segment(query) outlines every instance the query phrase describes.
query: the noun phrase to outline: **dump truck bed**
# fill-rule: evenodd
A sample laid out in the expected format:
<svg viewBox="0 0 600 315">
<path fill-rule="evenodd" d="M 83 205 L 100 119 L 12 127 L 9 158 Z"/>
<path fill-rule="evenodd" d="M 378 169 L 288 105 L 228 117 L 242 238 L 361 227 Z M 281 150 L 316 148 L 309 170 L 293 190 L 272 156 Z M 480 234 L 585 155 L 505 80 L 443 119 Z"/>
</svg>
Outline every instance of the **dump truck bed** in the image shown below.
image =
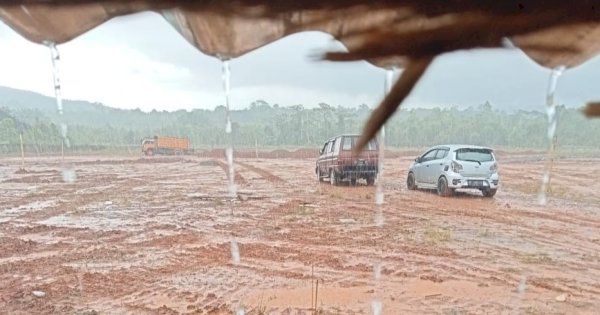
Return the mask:
<svg viewBox="0 0 600 315">
<path fill-rule="evenodd" d="M 156 137 L 155 140 L 155 144 L 156 148 L 172 149 L 177 150 L 188 150 L 190 146 L 190 142 L 189 139 L 185 138 L 165 137 Z"/>
</svg>

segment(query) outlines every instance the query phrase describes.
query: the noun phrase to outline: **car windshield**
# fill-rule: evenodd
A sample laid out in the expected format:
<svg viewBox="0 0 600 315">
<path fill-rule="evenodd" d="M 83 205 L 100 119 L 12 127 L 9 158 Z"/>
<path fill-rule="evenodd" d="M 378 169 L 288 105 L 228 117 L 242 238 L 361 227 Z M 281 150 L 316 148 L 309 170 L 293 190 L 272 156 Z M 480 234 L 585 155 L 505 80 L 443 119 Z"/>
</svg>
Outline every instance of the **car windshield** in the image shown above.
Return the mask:
<svg viewBox="0 0 600 315">
<path fill-rule="evenodd" d="M 491 150 L 487 149 L 471 148 L 464 148 L 456 150 L 456 159 L 462 161 L 488 162 L 494 160 Z"/>
</svg>

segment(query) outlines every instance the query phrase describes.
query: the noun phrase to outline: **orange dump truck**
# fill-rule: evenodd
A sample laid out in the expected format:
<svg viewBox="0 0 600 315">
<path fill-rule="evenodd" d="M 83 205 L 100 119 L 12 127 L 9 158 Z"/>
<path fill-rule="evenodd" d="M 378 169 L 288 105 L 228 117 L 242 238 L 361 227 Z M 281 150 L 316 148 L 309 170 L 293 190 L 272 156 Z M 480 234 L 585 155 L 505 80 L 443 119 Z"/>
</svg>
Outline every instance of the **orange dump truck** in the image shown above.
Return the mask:
<svg viewBox="0 0 600 315">
<path fill-rule="evenodd" d="M 156 136 L 153 138 L 147 138 L 142 141 L 142 151 L 145 155 L 150 156 L 157 154 L 162 155 L 176 155 L 191 154 L 193 151 L 191 147 L 189 139 L 185 138 L 157 136 Z"/>
</svg>

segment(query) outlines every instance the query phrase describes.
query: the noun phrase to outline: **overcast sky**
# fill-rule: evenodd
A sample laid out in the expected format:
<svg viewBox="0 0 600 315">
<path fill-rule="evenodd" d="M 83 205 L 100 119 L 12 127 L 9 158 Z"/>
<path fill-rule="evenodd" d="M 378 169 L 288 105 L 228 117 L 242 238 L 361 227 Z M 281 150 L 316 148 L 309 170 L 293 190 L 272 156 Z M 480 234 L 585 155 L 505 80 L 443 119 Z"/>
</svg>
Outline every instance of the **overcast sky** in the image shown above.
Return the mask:
<svg viewBox="0 0 600 315">
<path fill-rule="evenodd" d="M 116 18 L 77 38 L 58 47 L 61 54 L 61 80 L 64 98 L 100 102 L 111 107 L 168 110 L 202 108 L 210 109 L 224 103 L 221 78 L 221 64 L 216 58 L 204 55 L 189 44 L 160 16 L 154 13 L 143 13 L 131 16 Z M 338 63 L 315 61 L 309 57 L 314 51 L 342 47 L 327 34 L 315 32 L 306 32 L 287 37 L 233 60 L 231 64 L 232 109 L 246 108 L 252 101 L 260 99 L 283 106 L 302 104 L 306 107 L 313 107 L 322 102 L 337 106 L 376 105 L 383 96 L 385 71 L 366 62 Z M 550 71 L 539 66 L 518 50 L 487 50 L 452 53 L 438 58 L 407 101 L 406 107 L 458 106 L 463 107 L 489 102 L 501 109 L 543 109 L 548 78 Z M 29 90 L 52 96 L 52 74 L 49 50 L 44 46 L 29 42 L 0 22 L 0 85 Z M 557 93 L 558 102 L 571 106 L 581 106 L 591 100 L 600 100 L 600 58 L 596 58 L 581 66 L 567 71 L 559 82 Z"/>
</svg>

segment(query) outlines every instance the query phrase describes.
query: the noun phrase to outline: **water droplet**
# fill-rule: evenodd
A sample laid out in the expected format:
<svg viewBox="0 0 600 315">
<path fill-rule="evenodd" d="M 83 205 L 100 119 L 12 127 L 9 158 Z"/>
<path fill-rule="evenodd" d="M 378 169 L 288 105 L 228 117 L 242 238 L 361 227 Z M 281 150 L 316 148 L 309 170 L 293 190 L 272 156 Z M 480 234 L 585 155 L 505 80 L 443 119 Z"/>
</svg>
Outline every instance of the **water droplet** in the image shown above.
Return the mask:
<svg viewBox="0 0 600 315">
<path fill-rule="evenodd" d="M 63 182 L 71 184 L 75 182 L 77 178 L 76 171 L 71 167 L 66 167 L 62 169 L 61 173 L 62 173 Z"/>
<path fill-rule="evenodd" d="M 61 126 L 60 130 L 61 128 L 61 136 L 64 138 L 66 138 L 68 132 L 68 128 L 66 124 L 65 123 L 61 123 L 60 126 Z"/>
<path fill-rule="evenodd" d="M 373 266 L 373 276 L 376 281 L 380 280 L 381 274 L 381 264 L 379 263 L 375 263 Z"/>
<path fill-rule="evenodd" d="M 372 310 L 372 314 L 375 315 L 381 315 L 382 311 L 382 303 L 380 300 L 374 299 L 371 304 Z"/>
<path fill-rule="evenodd" d="M 227 134 L 230 134 L 232 131 L 231 122 L 229 117 L 227 117 L 226 125 L 225 130 Z"/>
<path fill-rule="evenodd" d="M 379 206 L 383 204 L 384 202 L 384 193 L 382 187 L 381 189 L 381 185 L 378 185 L 376 189 L 375 202 L 375 204 Z"/>
<path fill-rule="evenodd" d="M 538 194 L 538 204 L 543 206 L 547 204 L 547 197 L 546 193 L 550 180 L 550 173 L 545 171 L 542 177 L 542 185 L 539 193 Z"/>
<path fill-rule="evenodd" d="M 235 183 L 235 171 L 233 157 L 233 139 L 231 122 L 230 115 L 230 106 L 229 102 L 230 94 L 230 66 L 228 60 L 222 60 L 222 75 L 223 87 L 225 96 L 226 114 L 226 118 L 225 131 L 228 136 L 228 145 L 226 149 L 226 155 L 228 167 L 228 193 L 230 197 L 235 198 L 237 195 L 237 189 Z"/>
<path fill-rule="evenodd" d="M 229 197 L 234 198 L 237 196 L 237 188 L 235 184 L 235 167 L 233 161 L 233 150 L 230 146 L 226 150 L 226 157 L 228 165 L 228 191 Z"/>
<path fill-rule="evenodd" d="M 240 262 L 240 254 L 239 247 L 236 241 L 232 239 L 231 244 L 231 252 L 232 260 L 234 264 L 239 264 Z"/>
<path fill-rule="evenodd" d="M 374 222 L 377 227 L 382 227 L 385 221 L 382 208 L 381 207 L 377 207 L 374 218 Z"/>
<path fill-rule="evenodd" d="M 527 288 L 526 281 L 527 283 L 527 277 L 526 275 L 522 275 L 519 283 L 517 288 L 517 292 L 519 295 L 520 298 L 525 292 Z"/>
</svg>

